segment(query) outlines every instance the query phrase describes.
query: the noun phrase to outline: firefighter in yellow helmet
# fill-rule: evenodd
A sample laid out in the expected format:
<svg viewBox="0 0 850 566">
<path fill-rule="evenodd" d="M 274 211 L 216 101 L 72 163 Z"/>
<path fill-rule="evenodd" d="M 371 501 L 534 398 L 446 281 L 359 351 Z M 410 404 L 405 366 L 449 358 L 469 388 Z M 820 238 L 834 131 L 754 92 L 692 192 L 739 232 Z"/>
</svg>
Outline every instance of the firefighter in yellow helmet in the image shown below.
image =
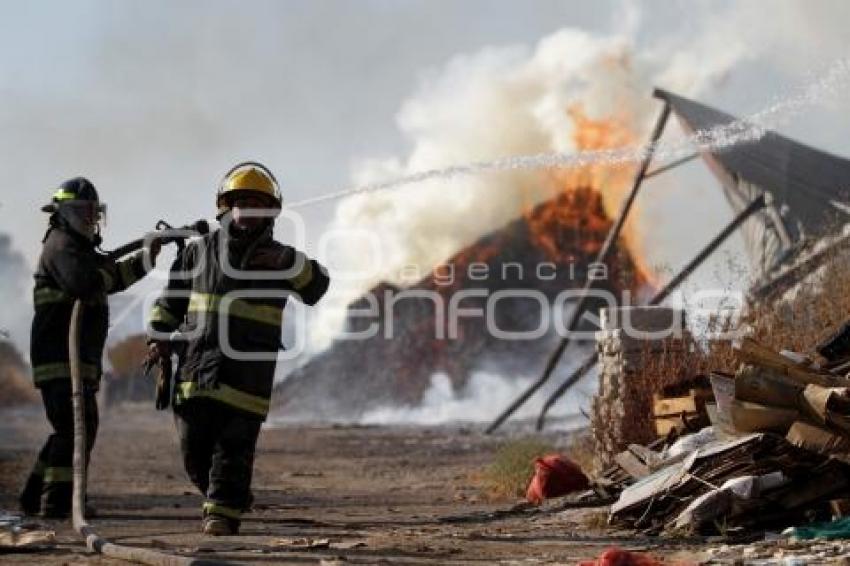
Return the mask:
<svg viewBox="0 0 850 566">
<path fill-rule="evenodd" d="M 206 499 L 202 515 L 202 532 L 211 535 L 237 534 L 242 514 L 249 509 L 253 498 L 250 489 L 255 447 L 260 427 L 268 412 L 278 351 L 281 346 L 282 317 L 287 298 L 293 295 L 305 304 L 314 305 L 328 289 L 329 279 L 325 268 L 299 251 L 273 239 L 272 228 L 283 203 L 275 176 L 259 162 L 244 162 L 227 171 L 219 186 L 216 201 L 221 228 L 188 245 L 174 262 L 167 287 L 152 309 L 150 320 L 150 361 L 155 361 L 177 353 L 180 361 L 175 374 L 174 410 L 185 470 Z"/>
<path fill-rule="evenodd" d="M 227 172 L 219 186 L 216 198 L 219 219 L 233 209 L 233 199 L 237 197 L 251 197 L 261 199 L 273 211 L 275 216 L 279 214 L 282 204 L 282 199 L 278 183 L 271 171 L 259 163 L 250 161 L 240 163 Z"/>
</svg>

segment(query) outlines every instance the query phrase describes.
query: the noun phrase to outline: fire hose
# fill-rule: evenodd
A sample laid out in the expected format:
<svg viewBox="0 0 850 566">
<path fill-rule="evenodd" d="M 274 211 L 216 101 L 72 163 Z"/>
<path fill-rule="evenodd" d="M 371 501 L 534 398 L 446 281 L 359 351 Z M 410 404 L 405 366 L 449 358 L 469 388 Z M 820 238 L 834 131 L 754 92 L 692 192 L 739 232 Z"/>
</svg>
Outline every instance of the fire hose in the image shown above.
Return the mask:
<svg viewBox="0 0 850 566">
<path fill-rule="evenodd" d="M 99 535 L 85 517 L 85 508 L 87 485 L 87 452 L 86 411 L 81 372 L 80 349 L 80 323 L 84 307 L 83 300 L 77 299 L 74 304 L 70 321 L 69 338 L 69 360 L 71 379 L 74 426 L 72 524 L 75 531 L 83 537 L 89 550 L 109 557 L 156 566 L 219 566 L 227 564 L 226 562 L 173 555 L 149 549 L 121 545 L 110 542 Z M 141 248 L 140 240 L 118 249 L 124 249 L 131 245 Z"/>
<path fill-rule="evenodd" d="M 69 337 L 69 358 L 71 378 L 74 425 L 73 478 L 72 524 L 75 531 L 84 538 L 88 549 L 106 556 L 156 566 L 193 566 L 223 564 L 223 562 L 204 560 L 167 554 L 149 549 L 126 546 L 112 543 L 100 536 L 86 520 L 84 515 L 86 496 L 87 472 L 87 436 L 85 422 L 85 400 L 83 389 L 79 351 L 80 321 L 84 303 L 78 298 L 74 304 L 71 317 Z"/>
<path fill-rule="evenodd" d="M 159 240 L 163 245 L 173 242 L 182 247 L 184 240 L 191 235 L 206 235 L 209 231 L 209 224 L 204 220 L 198 220 L 197 222 L 178 228 L 173 227 L 163 220 L 159 220 L 155 228 L 158 231 L 162 230 L 171 231 L 176 233 L 162 235 L 150 234 L 146 237 L 137 239 L 125 244 L 114 250 L 107 253 L 107 256 L 111 259 L 116 260 L 130 253 L 140 249 L 152 238 Z"/>
</svg>

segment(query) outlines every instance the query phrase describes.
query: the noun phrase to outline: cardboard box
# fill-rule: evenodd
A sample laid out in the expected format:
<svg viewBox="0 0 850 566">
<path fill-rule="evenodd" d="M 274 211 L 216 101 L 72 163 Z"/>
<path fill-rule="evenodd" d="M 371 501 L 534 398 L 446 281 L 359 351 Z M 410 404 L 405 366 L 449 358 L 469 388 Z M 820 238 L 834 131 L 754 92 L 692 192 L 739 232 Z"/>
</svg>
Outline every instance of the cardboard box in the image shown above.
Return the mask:
<svg viewBox="0 0 850 566">
<path fill-rule="evenodd" d="M 798 447 L 820 454 L 835 454 L 850 453 L 850 439 L 818 426 L 797 420 L 790 428 L 786 436 L 788 442 Z"/>
</svg>

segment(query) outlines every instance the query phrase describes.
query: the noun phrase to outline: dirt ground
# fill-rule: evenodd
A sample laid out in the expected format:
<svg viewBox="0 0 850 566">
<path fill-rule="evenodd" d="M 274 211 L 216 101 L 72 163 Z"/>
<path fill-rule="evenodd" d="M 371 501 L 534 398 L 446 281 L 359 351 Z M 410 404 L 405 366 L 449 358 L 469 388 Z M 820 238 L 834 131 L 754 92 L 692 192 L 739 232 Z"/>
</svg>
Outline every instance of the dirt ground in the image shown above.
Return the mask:
<svg viewBox="0 0 850 566">
<path fill-rule="evenodd" d="M 245 564 L 570 564 L 597 556 L 609 546 L 648 551 L 671 558 L 700 559 L 698 551 L 707 548 L 603 530 L 605 508 L 565 509 L 563 504 L 548 505 L 541 510 L 511 510 L 516 502 L 488 500 L 482 493 L 480 475 L 506 436 L 488 437 L 468 427 L 429 427 L 289 426 L 262 430 L 254 476 L 255 508 L 246 517 L 239 537 L 210 538 L 199 534 L 199 509 L 202 500 L 183 474 L 170 413 L 156 413 L 149 405 L 126 405 L 103 416 L 90 476 L 90 499 L 99 515 L 92 521 L 102 535 L 114 542 Z M 47 430 L 39 410 L 4 412 L 0 421 L 0 510 L 17 510 L 16 495 Z M 2 564 L 111 564 L 119 562 L 87 554 L 66 522 L 43 522 L 57 533 L 58 546 L 46 551 L 0 555 Z M 563 445 L 565 434 L 549 433 L 548 441 Z"/>
</svg>

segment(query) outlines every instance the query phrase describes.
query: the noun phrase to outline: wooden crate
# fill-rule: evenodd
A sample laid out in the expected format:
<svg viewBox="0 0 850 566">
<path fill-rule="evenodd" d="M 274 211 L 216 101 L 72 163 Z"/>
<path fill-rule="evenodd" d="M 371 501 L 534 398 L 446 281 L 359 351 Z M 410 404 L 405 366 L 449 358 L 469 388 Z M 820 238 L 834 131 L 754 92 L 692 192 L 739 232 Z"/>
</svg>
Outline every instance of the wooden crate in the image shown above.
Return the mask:
<svg viewBox="0 0 850 566">
<path fill-rule="evenodd" d="M 680 431 L 690 429 L 690 423 L 707 421 L 707 413 L 705 408 L 706 402 L 711 402 L 714 398 L 711 389 L 704 388 L 690 390 L 688 395 L 675 397 L 662 397 L 657 394 L 653 396 L 653 416 L 656 433 L 660 436 L 665 436 L 674 430 Z"/>
</svg>

